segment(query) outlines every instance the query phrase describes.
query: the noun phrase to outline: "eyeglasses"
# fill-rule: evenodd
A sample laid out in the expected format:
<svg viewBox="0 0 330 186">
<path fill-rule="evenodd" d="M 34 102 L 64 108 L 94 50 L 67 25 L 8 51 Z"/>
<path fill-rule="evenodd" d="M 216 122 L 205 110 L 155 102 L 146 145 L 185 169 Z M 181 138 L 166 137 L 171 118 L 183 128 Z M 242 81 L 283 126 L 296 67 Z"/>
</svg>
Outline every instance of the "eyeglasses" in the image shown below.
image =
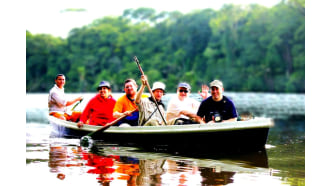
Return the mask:
<svg viewBox="0 0 330 186">
<path fill-rule="evenodd" d="M 179 90 L 179 92 L 189 93 L 188 92 L 187 90 L 181 90 L 183 89 Z"/>
</svg>

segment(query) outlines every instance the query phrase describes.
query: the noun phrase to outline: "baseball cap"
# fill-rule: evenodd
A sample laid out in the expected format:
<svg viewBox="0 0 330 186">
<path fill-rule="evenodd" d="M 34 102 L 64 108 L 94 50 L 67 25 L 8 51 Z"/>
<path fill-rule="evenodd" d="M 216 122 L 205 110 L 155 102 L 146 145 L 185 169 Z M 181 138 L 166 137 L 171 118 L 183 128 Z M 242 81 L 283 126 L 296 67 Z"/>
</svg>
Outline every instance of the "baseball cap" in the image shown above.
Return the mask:
<svg viewBox="0 0 330 186">
<path fill-rule="evenodd" d="M 107 81 L 101 81 L 97 89 L 98 90 L 102 89 L 100 88 L 102 87 L 106 87 L 110 89 L 111 89 L 110 83 Z"/>
<path fill-rule="evenodd" d="M 191 86 L 187 83 L 186 82 L 182 82 L 178 84 L 178 88 L 182 87 L 185 88 L 190 91 L 191 90 Z"/>
<path fill-rule="evenodd" d="M 218 80 L 215 80 L 210 83 L 210 87 L 213 87 L 214 86 L 219 88 L 219 90 L 222 86 L 223 88 L 223 83 L 222 82 Z"/>
</svg>

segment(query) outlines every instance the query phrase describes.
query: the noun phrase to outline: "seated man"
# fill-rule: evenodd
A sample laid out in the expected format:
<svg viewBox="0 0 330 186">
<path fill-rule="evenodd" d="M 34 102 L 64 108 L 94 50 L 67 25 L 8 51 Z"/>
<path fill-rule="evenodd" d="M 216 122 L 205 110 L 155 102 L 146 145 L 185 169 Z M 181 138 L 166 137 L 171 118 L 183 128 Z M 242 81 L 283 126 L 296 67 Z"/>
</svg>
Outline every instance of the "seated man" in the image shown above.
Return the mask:
<svg viewBox="0 0 330 186">
<path fill-rule="evenodd" d="M 189 84 L 185 82 L 181 82 L 183 83 L 179 83 L 177 90 L 177 96 L 173 97 L 169 102 L 167 110 L 166 120 L 168 121 L 168 125 L 178 124 L 183 123 L 182 122 L 186 124 L 199 123 L 206 123 L 197 115 L 196 114 L 200 104 L 197 100 L 194 99 L 189 97 L 191 90 L 191 88 Z"/>
<path fill-rule="evenodd" d="M 51 115 L 60 119 L 74 121 L 76 121 L 79 117 L 81 113 L 76 113 L 74 117 L 73 116 L 66 113 L 67 109 L 67 106 L 74 104 L 74 103 L 83 99 L 81 96 L 76 98 L 72 100 L 67 100 L 64 90 L 65 80 L 65 76 L 62 74 L 58 74 L 55 79 L 55 83 L 54 87 L 50 90 L 48 98 L 49 115 Z"/>
<path fill-rule="evenodd" d="M 128 116 L 123 119 L 116 124 L 116 125 L 120 125 L 122 123 L 127 123 L 131 125 L 132 126 L 137 126 L 138 124 L 138 118 L 139 116 L 138 111 L 134 112 L 130 115 L 127 114 L 131 111 L 134 110 L 138 107 L 134 102 L 136 98 L 137 91 L 137 87 L 138 87 L 134 79 L 127 79 L 126 81 L 125 79 L 124 87 L 125 95 L 124 95 L 118 99 L 115 105 L 113 112 L 113 117 L 117 118 L 124 115 L 128 115 Z"/>
<path fill-rule="evenodd" d="M 201 102 L 201 104 L 198 110 L 197 115 L 201 117 L 205 122 L 209 123 L 218 122 L 233 121 L 237 121 L 238 114 L 235 107 L 233 102 L 225 96 L 223 94 L 224 90 L 222 82 L 218 80 L 215 80 L 210 83 L 211 91 L 211 96 Z"/>
<path fill-rule="evenodd" d="M 165 84 L 164 84 L 160 82 L 156 82 L 153 84 L 152 91 L 153 95 L 157 102 L 157 104 L 154 101 L 152 97 L 144 98 L 142 100 L 142 94 L 144 90 L 145 86 L 147 86 L 147 77 L 143 75 L 142 74 L 141 79 L 142 84 L 139 91 L 138 90 L 137 96 L 135 102 L 138 106 L 139 110 L 139 121 L 138 125 L 141 126 L 145 125 L 146 126 L 152 126 L 165 125 L 165 107 L 161 100 L 161 99 L 165 92 Z M 157 105 L 158 103 L 159 109 L 160 110 L 157 109 Z"/>
<path fill-rule="evenodd" d="M 99 125 L 103 126 L 111 122 L 116 119 L 113 116 L 113 109 L 115 105 L 116 101 L 112 96 L 111 93 L 111 87 L 109 82 L 105 81 L 101 81 L 97 89 L 99 93 L 89 101 L 82 113 L 80 120 L 77 125 L 78 127 L 82 127 L 85 122 L 85 124 L 94 125 Z"/>
</svg>

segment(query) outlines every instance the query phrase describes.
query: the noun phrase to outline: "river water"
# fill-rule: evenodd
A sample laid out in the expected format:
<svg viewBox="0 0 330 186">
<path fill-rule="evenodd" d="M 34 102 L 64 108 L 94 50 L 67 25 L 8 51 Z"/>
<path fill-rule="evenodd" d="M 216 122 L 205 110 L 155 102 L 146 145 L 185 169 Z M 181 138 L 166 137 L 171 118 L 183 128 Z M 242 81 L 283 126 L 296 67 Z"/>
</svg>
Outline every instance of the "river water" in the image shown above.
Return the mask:
<svg viewBox="0 0 330 186">
<path fill-rule="evenodd" d="M 26 167 L 24 185 L 135 185 L 254 185 L 285 185 L 298 186 L 305 185 L 305 130 L 304 95 L 288 94 L 235 93 L 227 93 L 236 105 L 239 112 L 251 111 L 256 116 L 272 117 L 276 124 L 270 131 L 265 151 L 251 153 L 226 155 L 222 154 L 194 153 L 194 156 L 172 152 L 147 152 L 137 148 L 117 146 L 101 141 L 91 148 L 81 147 L 78 139 L 50 138 L 51 127 L 47 119 L 47 94 L 26 94 Z M 87 102 L 95 93 L 83 94 L 84 100 L 75 110 L 81 110 Z M 165 103 L 175 94 L 167 94 L 164 99 Z M 123 94 L 118 93 L 113 96 L 117 98 Z M 78 94 L 67 94 L 73 97 Z M 198 100 L 198 95 L 192 95 Z"/>
</svg>

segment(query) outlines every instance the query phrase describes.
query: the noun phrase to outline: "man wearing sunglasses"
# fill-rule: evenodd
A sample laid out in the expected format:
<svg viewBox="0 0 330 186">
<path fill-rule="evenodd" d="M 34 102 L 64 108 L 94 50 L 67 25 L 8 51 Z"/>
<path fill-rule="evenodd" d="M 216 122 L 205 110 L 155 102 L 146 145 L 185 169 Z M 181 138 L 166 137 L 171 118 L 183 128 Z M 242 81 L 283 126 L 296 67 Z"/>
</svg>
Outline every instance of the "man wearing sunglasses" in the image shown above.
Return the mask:
<svg viewBox="0 0 330 186">
<path fill-rule="evenodd" d="M 200 104 L 197 100 L 194 99 L 189 97 L 191 90 L 191 88 L 189 84 L 185 82 L 182 82 L 178 84 L 177 91 L 177 96 L 173 97 L 169 102 L 167 110 L 166 120 L 168 121 L 168 125 L 179 124 L 183 124 L 204 123 L 204 121 L 197 115 L 196 114 Z"/>
</svg>

